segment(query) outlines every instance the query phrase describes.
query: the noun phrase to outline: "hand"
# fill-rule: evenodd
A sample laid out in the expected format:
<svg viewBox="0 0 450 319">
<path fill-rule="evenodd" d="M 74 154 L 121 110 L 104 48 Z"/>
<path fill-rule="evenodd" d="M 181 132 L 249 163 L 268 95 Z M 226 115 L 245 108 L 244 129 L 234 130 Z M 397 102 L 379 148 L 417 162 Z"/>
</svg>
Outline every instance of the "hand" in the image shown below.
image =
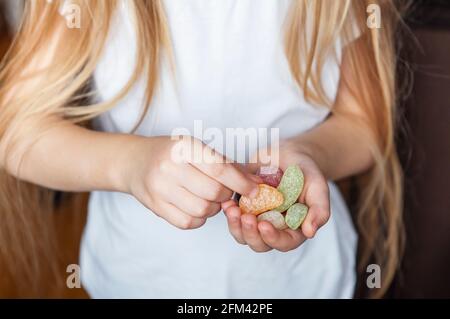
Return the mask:
<svg viewBox="0 0 450 319">
<path fill-rule="evenodd" d="M 284 252 L 292 250 L 300 246 L 306 239 L 314 237 L 318 229 L 328 221 L 330 214 L 329 191 L 327 182 L 320 170 L 312 158 L 304 153 L 295 152 L 285 149 L 280 154 L 280 168 L 284 170 L 290 165 L 295 164 L 299 165 L 304 173 L 305 183 L 299 202 L 304 203 L 310 208 L 307 216 L 300 229 L 295 231 L 289 229 L 280 231 L 276 229 L 267 221 L 258 222 L 256 216 L 249 214 L 241 214 L 239 207 L 234 200 L 229 200 L 221 205 L 227 217 L 229 230 L 236 241 L 242 244 L 247 245 L 256 252 L 265 252 L 274 249 Z M 258 164 L 254 165 L 252 164 L 247 167 L 252 172 L 256 171 Z"/>
<path fill-rule="evenodd" d="M 215 152 L 200 141 L 190 137 L 185 137 L 177 141 L 169 137 L 156 137 L 152 138 L 144 138 L 133 149 L 127 157 L 128 167 L 124 171 L 125 191 L 135 196 L 139 201 L 156 214 L 175 226 L 182 229 L 193 229 L 202 226 L 208 218 L 220 212 L 222 202 L 229 200 L 234 192 L 242 193 L 251 196 L 257 195 L 257 182 L 238 165 L 227 160 L 221 155 Z M 191 150 L 196 151 L 198 156 L 192 156 Z"/>
</svg>

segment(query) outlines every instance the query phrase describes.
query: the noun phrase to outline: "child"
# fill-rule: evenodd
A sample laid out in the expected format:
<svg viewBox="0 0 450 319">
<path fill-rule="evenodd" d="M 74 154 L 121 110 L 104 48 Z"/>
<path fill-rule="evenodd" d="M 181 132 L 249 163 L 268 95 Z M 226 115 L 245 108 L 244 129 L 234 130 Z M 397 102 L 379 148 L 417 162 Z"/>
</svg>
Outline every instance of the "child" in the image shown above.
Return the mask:
<svg viewBox="0 0 450 319">
<path fill-rule="evenodd" d="M 383 13 L 382 28 L 368 28 L 366 23 L 369 1 L 238 0 L 90 1 L 48 2 L 43 1 L 26 2 L 24 21 L 1 74 L 0 117 L 1 165 L 10 175 L 44 187 L 66 191 L 92 191 L 89 204 L 89 217 L 81 248 L 81 279 L 90 296 L 98 298 L 350 298 L 355 290 L 357 237 L 347 209 L 338 189 L 331 181 L 365 172 L 369 179 L 363 188 L 358 221 L 362 242 L 362 267 L 371 256 L 383 269 L 383 284 L 380 295 L 388 288 L 397 264 L 401 231 L 401 176 L 394 143 L 395 60 L 393 38 L 398 14 L 389 1 L 371 1 Z M 194 123 L 200 120 L 203 125 L 223 133 L 228 128 L 279 130 L 280 146 L 271 149 L 271 158 L 278 158 L 281 169 L 295 163 L 304 171 L 306 183 L 299 200 L 311 208 L 300 230 L 277 230 L 267 222 L 257 222 L 255 216 L 243 214 L 231 199 L 234 192 L 255 197 L 259 179 L 252 174 L 259 161 L 240 166 L 236 158 L 220 152 L 220 141 L 195 138 L 193 143 L 211 158 L 207 161 L 173 161 L 174 149 L 188 146 L 184 139 L 173 139 L 176 131 L 194 132 Z M 263 152 L 270 142 L 256 147 L 238 146 L 236 154 Z M 89 83 L 95 104 L 85 105 L 82 101 Z M 92 118 L 95 131 L 76 124 Z M 17 217 L 26 218 L 27 210 L 17 209 Z"/>
</svg>

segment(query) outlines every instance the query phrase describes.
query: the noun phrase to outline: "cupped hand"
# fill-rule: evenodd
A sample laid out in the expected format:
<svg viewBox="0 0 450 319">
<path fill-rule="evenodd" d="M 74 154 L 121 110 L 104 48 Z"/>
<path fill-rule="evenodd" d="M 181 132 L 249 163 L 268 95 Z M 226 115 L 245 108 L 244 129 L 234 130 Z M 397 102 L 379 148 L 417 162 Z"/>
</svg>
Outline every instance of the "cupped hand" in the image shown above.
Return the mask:
<svg viewBox="0 0 450 319">
<path fill-rule="evenodd" d="M 307 216 L 300 229 L 295 231 L 290 229 L 282 230 L 277 230 L 269 222 L 265 221 L 258 222 L 256 216 L 249 214 L 242 214 L 238 205 L 233 199 L 221 204 L 227 218 L 229 231 L 238 243 L 248 246 L 256 252 L 265 252 L 274 249 L 284 252 L 298 248 L 305 240 L 315 236 L 319 228 L 323 226 L 328 220 L 330 216 L 330 209 L 329 188 L 326 180 L 316 163 L 309 155 L 297 152 L 292 152 L 288 150 L 279 153 L 279 166 L 283 171 L 291 164 L 299 165 L 304 174 L 305 182 L 303 190 L 298 201 L 307 205 L 309 209 Z M 260 164 L 251 164 L 246 168 L 251 172 L 255 172 Z"/>
</svg>

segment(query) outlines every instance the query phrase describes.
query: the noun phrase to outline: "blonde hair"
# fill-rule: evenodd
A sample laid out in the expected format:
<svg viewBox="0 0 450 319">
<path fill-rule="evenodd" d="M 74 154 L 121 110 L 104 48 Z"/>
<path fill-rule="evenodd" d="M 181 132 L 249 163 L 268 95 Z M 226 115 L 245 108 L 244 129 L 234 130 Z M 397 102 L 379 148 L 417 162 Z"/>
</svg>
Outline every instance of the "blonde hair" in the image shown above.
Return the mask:
<svg viewBox="0 0 450 319">
<path fill-rule="evenodd" d="M 370 138 L 376 165 L 365 174 L 357 219 L 357 223 L 362 242 L 360 264 L 361 272 L 371 259 L 383 268 L 383 286 L 373 295 L 377 297 L 384 294 L 395 274 L 401 253 L 403 233 L 402 226 L 402 176 L 394 144 L 395 121 L 395 68 L 394 33 L 400 18 L 392 1 L 379 1 L 349 0 L 337 1 L 315 0 L 295 0 L 287 21 L 286 40 L 286 55 L 294 77 L 307 100 L 318 105 L 333 106 L 322 85 L 321 77 L 324 61 L 335 52 L 337 40 L 352 39 L 355 35 L 355 24 L 362 33 L 359 46 L 348 46 L 348 53 L 352 72 L 358 84 L 352 91 L 368 115 L 371 131 Z M 147 80 L 147 92 L 141 119 L 148 110 L 158 79 L 162 54 L 170 54 L 169 32 L 161 0 L 143 0 L 129 1 L 136 23 L 138 49 L 136 67 L 129 81 L 114 99 L 95 104 L 83 103 L 93 92 L 86 91 L 107 39 L 109 29 L 118 1 L 105 0 L 89 1 L 72 1 L 80 6 L 83 19 L 81 29 L 60 28 L 65 22 L 58 10 L 63 1 L 54 1 L 51 5 L 44 1 L 27 1 L 23 22 L 3 63 L 0 75 L 0 140 L 8 137 L 8 150 L 12 149 L 21 136 L 43 128 L 31 127 L 24 128 L 23 123 L 31 118 L 56 115 L 77 123 L 91 119 L 111 109 L 124 96 L 140 77 L 145 76 Z M 47 222 L 42 216 L 50 216 L 51 202 L 41 200 L 42 194 L 39 188 L 21 182 L 21 191 L 17 193 L 17 182 L 3 172 L 0 194 L 0 211 L 2 218 L 0 237 L 0 253 L 8 258 L 15 256 L 22 262 L 30 262 L 37 266 L 39 260 L 52 257 L 47 248 L 51 243 Z M 23 74 L 23 70 L 33 60 L 37 52 L 41 52 L 51 45 L 55 30 L 60 30 L 57 53 L 51 64 L 30 74 Z M 383 13 L 383 28 L 368 30 L 366 26 L 366 8 L 371 3 L 379 4 Z M 46 76 L 40 81 L 35 81 L 30 91 L 17 91 L 13 98 L 8 96 L 8 91 L 42 74 Z M 35 253 L 31 258 L 25 251 Z M 40 252 L 48 252 L 43 257 Z"/>
</svg>

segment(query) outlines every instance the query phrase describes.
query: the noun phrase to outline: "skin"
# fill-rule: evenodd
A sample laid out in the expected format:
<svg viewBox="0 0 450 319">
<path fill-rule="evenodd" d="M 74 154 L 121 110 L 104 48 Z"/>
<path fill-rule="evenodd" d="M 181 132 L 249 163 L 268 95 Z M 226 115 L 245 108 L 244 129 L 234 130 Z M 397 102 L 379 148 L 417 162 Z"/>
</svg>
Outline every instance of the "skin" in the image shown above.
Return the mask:
<svg viewBox="0 0 450 319">
<path fill-rule="evenodd" d="M 202 226 L 208 218 L 217 214 L 223 208 L 227 217 L 230 232 L 237 242 L 248 246 L 255 251 L 262 252 L 273 249 L 288 251 L 296 248 L 308 238 L 314 237 L 318 229 L 326 223 L 330 215 L 329 193 L 327 179 L 338 179 L 364 171 L 372 165 L 373 158 L 362 134 L 354 134 L 357 129 L 367 132 L 368 128 L 353 120 L 355 116 L 364 120 L 366 116 L 350 93 L 351 77 L 344 53 L 341 75 L 348 81 L 342 81 L 334 108 L 347 116 L 332 116 L 312 130 L 282 143 L 279 150 L 282 170 L 292 163 L 300 165 L 305 175 L 305 188 L 299 200 L 310 207 L 309 214 L 299 231 L 288 230 L 278 231 L 268 222 L 257 222 L 256 217 L 251 215 L 242 215 L 236 203 L 230 199 L 233 192 L 253 197 L 257 192 L 257 184 L 262 181 L 252 174 L 258 165 L 242 167 L 234 163 L 229 163 L 198 140 L 193 140 L 202 150 L 206 150 L 215 163 L 210 161 L 198 163 L 187 159 L 178 163 L 172 160 L 172 152 L 175 147 L 187 147 L 185 140 L 175 141 L 169 137 L 142 137 L 133 135 L 96 132 L 70 123 L 62 119 L 53 117 L 32 119 L 22 125 L 39 125 L 42 133 L 37 140 L 31 141 L 30 137 L 24 136 L 18 139 L 14 147 L 7 157 L 1 156 L 0 164 L 11 174 L 23 180 L 54 189 L 69 191 L 83 191 L 102 190 L 128 193 L 134 196 L 144 205 L 171 224 L 181 229 L 194 229 Z M 35 70 L 36 66 L 51 62 L 56 50 L 47 49 L 36 53 L 36 60 L 23 72 Z M 7 132 L 0 142 L 0 154 L 5 154 L 10 141 L 11 132 Z M 34 84 L 41 79 L 37 78 L 20 86 L 17 90 L 35 92 Z M 10 98 L 14 97 L 15 90 L 11 90 Z"/>
<path fill-rule="evenodd" d="M 291 164 L 298 164 L 303 171 L 305 178 L 305 187 L 298 201 L 306 204 L 309 208 L 308 214 L 300 229 L 296 231 L 290 230 L 277 230 L 267 221 L 258 222 L 255 216 L 250 214 L 242 215 L 236 202 L 232 200 L 225 202 L 222 206 L 228 221 L 229 231 L 237 242 L 248 246 L 256 252 L 266 252 L 274 249 L 284 252 L 298 248 L 305 240 L 313 238 L 319 229 L 330 219 L 330 206 L 329 191 L 327 180 L 337 180 L 363 172 L 371 167 L 374 162 L 366 137 L 370 130 L 369 126 L 361 123 L 368 123 L 368 117 L 358 103 L 351 91 L 353 75 L 348 63 L 348 56 L 344 53 L 341 69 L 341 79 L 334 107 L 335 113 L 327 118 L 324 122 L 315 128 L 303 134 L 288 140 L 281 144 L 279 151 L 280 167 L 284 170 Z M 256 172 L 258 165 L 248 166 L 249 171 Z M 357 42 L 352 45 L 362 45 Z"/>
</svg>

